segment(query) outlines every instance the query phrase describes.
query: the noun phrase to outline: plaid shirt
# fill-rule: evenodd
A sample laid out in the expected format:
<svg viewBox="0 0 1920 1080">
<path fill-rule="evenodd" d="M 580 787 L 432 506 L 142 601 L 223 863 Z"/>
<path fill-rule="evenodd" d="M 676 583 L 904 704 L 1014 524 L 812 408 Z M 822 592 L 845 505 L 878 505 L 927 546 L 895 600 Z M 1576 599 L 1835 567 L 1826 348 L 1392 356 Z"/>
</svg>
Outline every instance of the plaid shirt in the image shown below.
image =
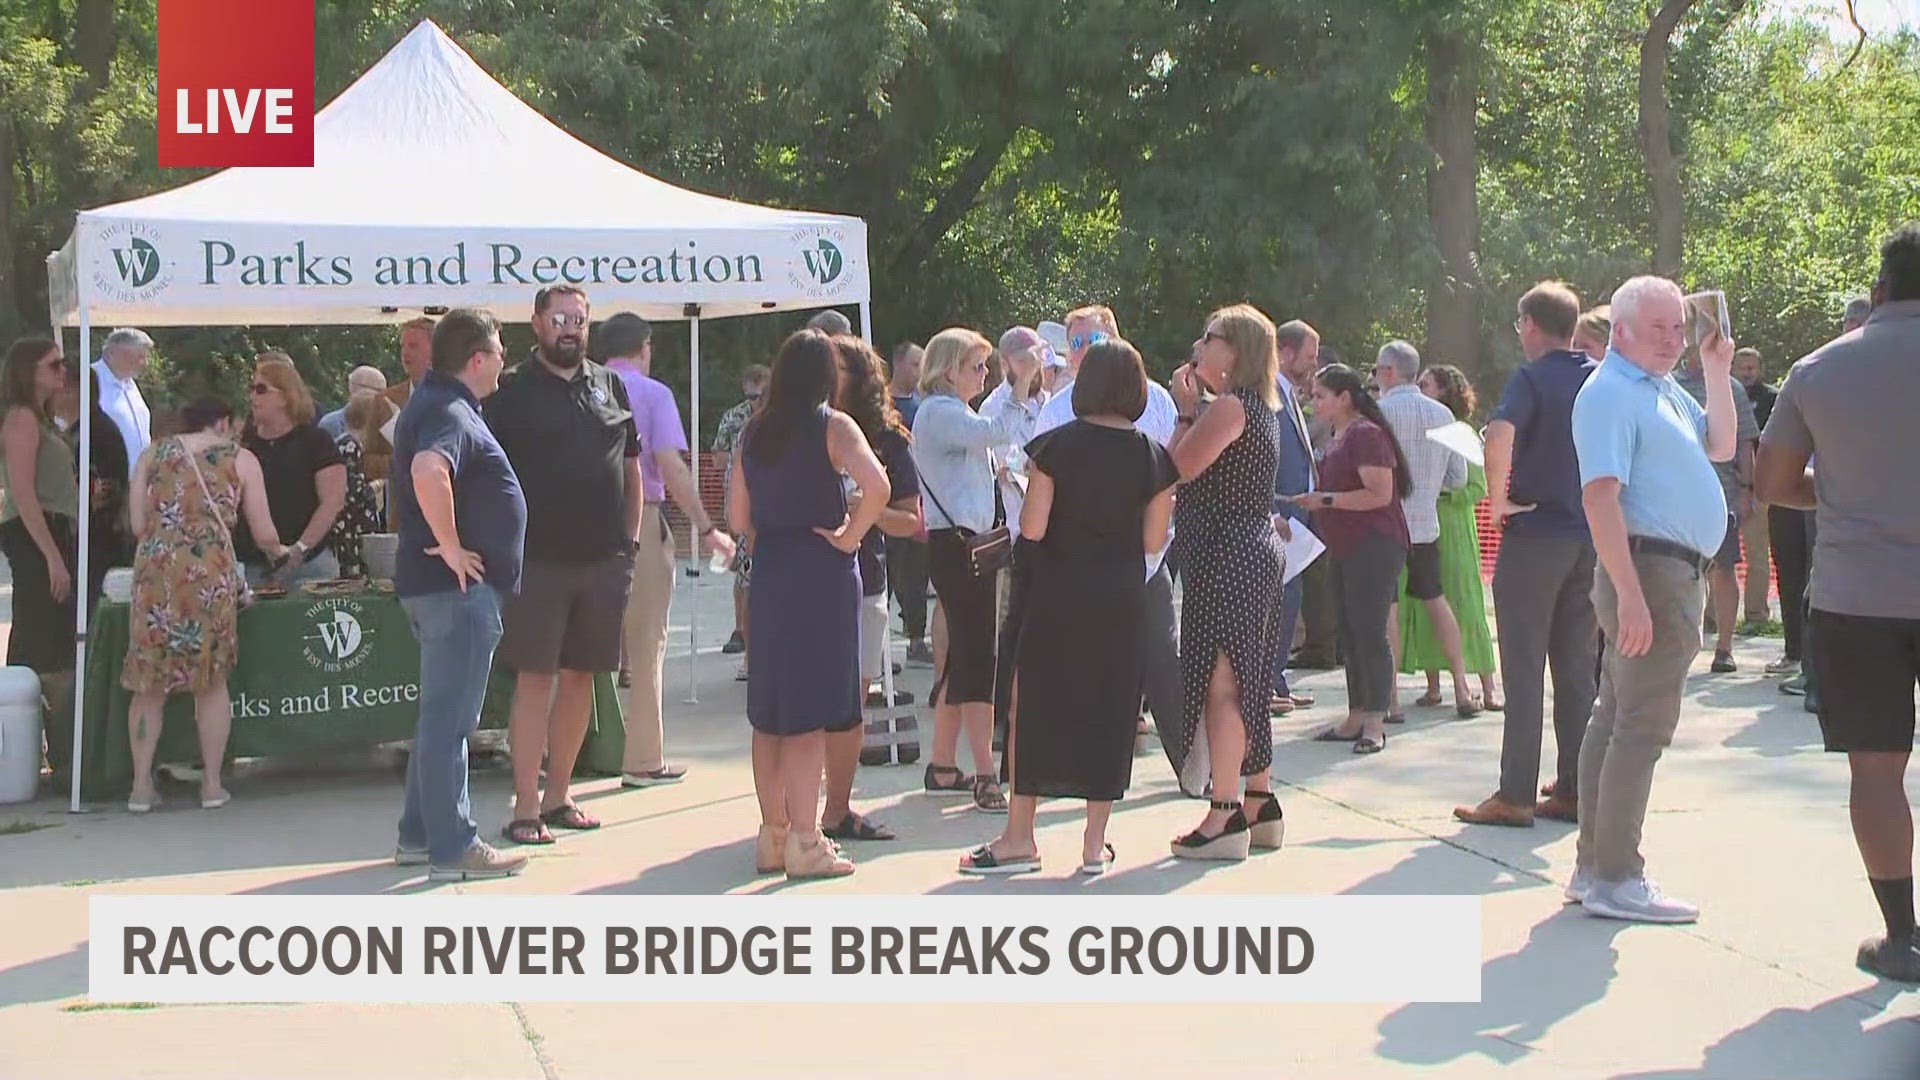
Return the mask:
<svg viewBox="0 0 1920 1080">
<path fill-rule="evenodd" d="M 1422 393 L 1416 385 L 1400 385 L 1382 393 L 1378 403 L 1406 459 L 1413 479 L 1413 493 L 1402 501 L 1412 544 L 1436 543 L 1440 532 L 1436 503 L 1442 491 L 1464 487 L 1468 478 L 1466 459 L 1426 436 L 1427 432 L 1456 422 L 1448 407 Z"/>
</svg>

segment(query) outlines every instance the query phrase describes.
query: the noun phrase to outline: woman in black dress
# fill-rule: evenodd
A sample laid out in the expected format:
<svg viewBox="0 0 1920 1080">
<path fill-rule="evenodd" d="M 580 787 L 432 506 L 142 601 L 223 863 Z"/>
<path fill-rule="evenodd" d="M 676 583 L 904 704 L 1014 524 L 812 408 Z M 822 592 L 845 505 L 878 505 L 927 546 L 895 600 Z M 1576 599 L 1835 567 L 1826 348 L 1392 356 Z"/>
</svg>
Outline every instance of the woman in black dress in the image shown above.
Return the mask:
<svg viewBox="0 0 1920 1080">
<path fill-rule="evenodd" d="M 1123 675 L 1144 670 L 1145 555 L 1164 546 L 1177 476 L 1167 452 L 1133 426 L 1147 403 L 1146 373 L 1136 348 L 1112 338 L 1089 349 L 1071 392 L 1076 420 L 1027 443 L 1029 485 L 1021 516 L 1021 532 L 1036 560 L 1015 657 L 1016 709 L 1003 762 L 1003 778 L 1013 790 L 1007 827 L 1000 838 L 969 853 L 960 864 L 962 874 L 1022 873 L 1040 869 L 1033 823 L 1039 798 L 1087 799 L 1081 873 L 1104 874 L 1115 855 L 1104 837 L 1112 807 L 1129 785 L 1141 686 Z"/>
<path fill-rule="evenodd" d="M 1244 860 L 1251 846 L 1280 847 L 1285 824 L 1270 779 L 1272 736 L 1267 689 L 1279 635 L 1277 623 L 1283 555 L 1270 511 L 1278 448 L 1278 360 L 1274 326 L 1263 313 L 1246 304 L 1214 312 L 1194 348 L 1193 361 L 1174 374 L 1171 390 L 1180 414 L 1169 449 L 1183 479 L 1176 518 L 1183 589 L 1180 636 L 1188 755 L 1181 772 L 1205 766 L 1211 779 L 1211 807 L 1200 827 L 1172 842 L 1173 855 L 1182 858 Z M 1202 409 L 1201 387 L 1218 395 Z M 1243 776 L 1251 812 L 1243 808 L 1240 794 Z"/>
</svg>

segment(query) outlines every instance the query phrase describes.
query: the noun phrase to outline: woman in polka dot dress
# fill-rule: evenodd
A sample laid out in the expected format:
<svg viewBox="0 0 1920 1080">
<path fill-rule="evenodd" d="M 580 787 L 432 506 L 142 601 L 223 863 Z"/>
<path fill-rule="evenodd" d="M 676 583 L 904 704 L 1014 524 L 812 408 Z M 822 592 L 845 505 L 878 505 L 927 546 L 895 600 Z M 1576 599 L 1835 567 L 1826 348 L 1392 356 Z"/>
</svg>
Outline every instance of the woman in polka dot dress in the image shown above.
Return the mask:
<svg viewBox="0 0 1920 1080">
<path fill-rule="evenodd" d="M 1272 735 L 1268 709 L 1268 676 L 1274 660 L 1283 554 L 1271 515 L 1278 447 L 1278 365 L 1274 325 L 1262 312 L 1243 304 L 1216 311 L 1194 347 L 1193 361 L 1175 374 L 1171 388 L 1181 417 L 1168 448 L 1184 481 L 1176 500 L 1176 541 L 1183 592 L 1180 635 L 1185 704 L 1182 720 L 1190 750 L 1179 771 L 1191 781 L 1211 776 L 1211 807 L 1201 826 L 1171 843 L 1177 858 L 1244 860 L 1252 846 L 1279 848 L 1285 828 L 1281 809 L 1271 790 Z M 1201 410 L 1202 385 L 1218 396 Z M 1246 806 L 1240 794 L 1244 777 Z"/>
</svg>

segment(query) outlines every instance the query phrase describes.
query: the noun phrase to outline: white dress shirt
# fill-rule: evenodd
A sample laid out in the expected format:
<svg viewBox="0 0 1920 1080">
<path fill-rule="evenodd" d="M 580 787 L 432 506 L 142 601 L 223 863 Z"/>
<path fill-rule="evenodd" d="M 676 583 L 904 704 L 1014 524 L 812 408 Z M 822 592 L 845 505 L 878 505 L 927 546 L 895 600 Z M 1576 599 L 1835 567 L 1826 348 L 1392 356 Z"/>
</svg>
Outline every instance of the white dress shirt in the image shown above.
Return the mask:
<svg viewBox="0 0 1920 1080">
<path fill-rule="evenodd" d="M 94 370 L 98 375 L 101 389 L 99 405 L 119 430 L 127 450 L 130 467 L 138 462 L 140 455 L 151 442 L 151 413 L 134 380 L 120 378 L 103 358 L 95 361 Z"/>
<path fill-rule="evenodd" d="M 1169 392 L 1159 384 L 1149 378 L 1146 408 L 1134 425 L 1165 449 L 1176 429 L 1178 417 L 1177 407 Z M 1041 410 L 1035 429 L 1035 437 L 1065 425 L 1077 418 L 1072 405 L 1072 380 L 1057 389 Z M 1161 566 L 1172 542 L 1173 526 L 1170 516 L 1167 543 L 1159 552 L 1149 552 L 1146 561 L 1146 578 L 1151 579 Z"/>
</svg>

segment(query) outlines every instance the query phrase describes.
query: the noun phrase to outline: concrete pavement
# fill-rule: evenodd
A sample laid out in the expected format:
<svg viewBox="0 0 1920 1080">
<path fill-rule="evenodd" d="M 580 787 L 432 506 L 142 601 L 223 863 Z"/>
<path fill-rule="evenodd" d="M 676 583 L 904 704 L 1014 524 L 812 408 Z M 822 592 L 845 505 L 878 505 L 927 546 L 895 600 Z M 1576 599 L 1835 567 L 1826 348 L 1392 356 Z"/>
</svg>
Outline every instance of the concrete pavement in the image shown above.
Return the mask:
<svg viewBox="0 0 1920 1080">
<path fill-rule="evenodd" d="M 862 770 L 857 806 L 902 833 L 899 843 L 852 845 L 859 872 L 846 880 L 795 886 L 750 874 L 755 810 L 734 660 L 710 653 L 695 666 L 700 705 L 686 705 L 687 666 L 669 671 L 669 751 L 694 769 L 683 785 L 628 793 L 609 780 L 581 785 L 579 797 L 607 826 L 537 850 L 524 877 L 456 887 L 474 895 L 837 892 L 865 894 L 1188 893 L 1242 894 L 1439 893 L 1483 896 L 1483 1000 L 1480 1004 L 1341 1007 L 1021 1006 L 272 1006 L 93 1008 L 86 1003 L 86 896 L 97 894 L 409 894 L 440 887 L 388 862 L 400 786 L 392 771 L 235 778 L 233 805 L 218 812 L 171 808 L 140 818 L 108 805 L 70 817 L 59 799 L 0 809 L 0 828 L 41 826 L 0 840 L 0 1077 L 448 1077 L 1045 1075 L 1369 1077 L 1374 1076 L 1912 1080 L 1920 1075 L 1920 994 L 1877 982 L 1852 968 L 1853 947 L 1879 920 L 1848 832 L 1844 762 L 1820 752 L 1814 720 L 1758 673 L 1778 642 L 1742 643 L 1739 674 L 1711 676 L 1701 654 L 1682 727 L 1656 778 L 1645 846 L 1654 876 L 1706 910 L 1696 927 L 1629 926 L 1592 919 L 1559 899 L 1573 856 L 1572 827 L 1544 822 L 1530 831 L 1464 827 L 1449 812 L 1493 790 L 1501 718 L 1453 721 L 1450 708 L 1419 710 L 1375 758 L 1306 740 L 1340 712 L 1340 672 L 1305 677 L 1320 705 L 1277 722 L 1276 772 L 1290 823 L 1285 851 L 1207 870 L 1166 859 L 1166 841 L 1198 819 L 1199 804 L 1180 798 L 1157 746 L 1136 759 L 1135 786 L 1113 821 L 1117 871 L 1102 880 L 1073 878 L 1081 817 L 1067 802 L 1042 806 L 1042 874 L 997 882 L 954 875 L 957 854 L 994 833 L 1000 821 L 919 793 L 920 766 Z M 507 780 L 493 772 L 476 776 L 476 812 L 489 832 L 506 818 Z M 724 589 L 707 586 L 700 591 L 701 639 L 716 644 L 728 630 Z M 924 697 L 929 671 L 910 667 L 902 684 Z"/>
</svg>

